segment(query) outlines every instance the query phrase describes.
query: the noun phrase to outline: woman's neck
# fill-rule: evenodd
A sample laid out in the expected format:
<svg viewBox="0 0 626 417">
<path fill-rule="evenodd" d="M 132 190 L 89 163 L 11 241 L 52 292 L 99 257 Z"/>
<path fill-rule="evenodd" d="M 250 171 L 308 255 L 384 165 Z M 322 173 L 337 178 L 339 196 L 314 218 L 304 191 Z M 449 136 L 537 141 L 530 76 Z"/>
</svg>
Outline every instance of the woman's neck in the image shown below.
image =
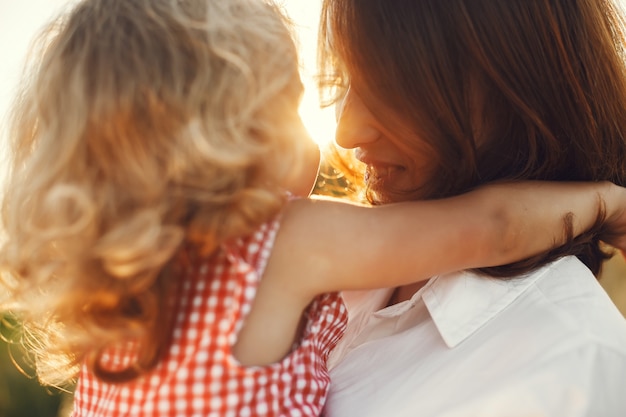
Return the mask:
<svg viewBox="0 0 626 417">
<path fill-rule="evenodd" d="M 428 282 L 428 280 L 421 281 L 406 285 L 401 287 L 397 287 L 393 292 L 387 304 L 389 306 L 404 301 L 411 299 L 412 296 Z"/>
</svg>

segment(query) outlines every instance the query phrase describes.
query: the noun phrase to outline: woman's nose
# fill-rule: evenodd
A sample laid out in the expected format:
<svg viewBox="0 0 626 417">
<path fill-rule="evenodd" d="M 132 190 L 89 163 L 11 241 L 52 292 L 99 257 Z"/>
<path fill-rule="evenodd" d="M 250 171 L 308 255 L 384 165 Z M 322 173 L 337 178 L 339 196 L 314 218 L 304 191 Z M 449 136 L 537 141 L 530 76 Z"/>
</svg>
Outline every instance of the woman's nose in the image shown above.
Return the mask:
<svg viewBox="0 0 626 417">
<path fill-rule="evenodd" d="M 381 133 L 374 127 L 375 119 L 358 95 L 350 88 L 337 108 L 337 125 L 335 139 L 337 144 L 342 147 L 348 149 L 356 148 L 369 143 L 376 141 Z"/>
</svg>

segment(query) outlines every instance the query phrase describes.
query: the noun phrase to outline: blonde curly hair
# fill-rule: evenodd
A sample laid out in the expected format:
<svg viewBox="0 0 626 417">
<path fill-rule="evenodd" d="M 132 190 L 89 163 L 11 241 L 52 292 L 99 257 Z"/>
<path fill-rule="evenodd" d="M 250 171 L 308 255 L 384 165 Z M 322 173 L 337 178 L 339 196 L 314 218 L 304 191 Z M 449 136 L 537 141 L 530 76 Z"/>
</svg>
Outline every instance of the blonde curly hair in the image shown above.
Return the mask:
<svg viewBox="0 0 626 417">
<path fill-rule="evenodd" d="M 302 91 L 291 24 L 276 5 L 264 0 L 83 0 L 44 31 L 31 73 L 25 77 L 11 116 L 12 168 L 3 201 L 2 216 L 5 235 L 0 260 L 8 296 L 1 307 L 15 311 L 21 318 L 33 352 L 40 381 L 58 386 L 74 378 L 80 364 L 85 363 L 108 380 L 131 378 L 155 366 L 168 338 L 168 296 L 175 285 L 180 249 L 189 245 L 207 255 L 225 240 L 246 234 L 278 212 L 286 199 L 279 183 L 297 163 L 299 125 L 297 107 Z M 135 374 L 122 376 L 106 375 L 97 366 L 102 349 L 125 340 L 139 340 L 141 348 Z"/>
</svg>

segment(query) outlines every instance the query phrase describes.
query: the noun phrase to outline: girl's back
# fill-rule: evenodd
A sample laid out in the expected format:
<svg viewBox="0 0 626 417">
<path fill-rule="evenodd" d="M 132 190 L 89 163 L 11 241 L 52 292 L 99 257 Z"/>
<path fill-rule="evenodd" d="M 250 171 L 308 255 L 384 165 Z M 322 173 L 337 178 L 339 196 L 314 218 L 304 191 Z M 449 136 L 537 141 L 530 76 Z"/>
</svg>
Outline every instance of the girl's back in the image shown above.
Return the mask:
<svg viewBox="0 0 626 417">
<path fill-rule="evenodd" d="M 290 353 L 281 360 L 265 366 L 246 366 L 239 363 L 232 351 L 244 319 L 250 310 L 256 295 L 256 290 L 270 254 L 279 223 L 275 220 L 263 225 L 249 237 L 238 239 L 208 257 L 186 256 L 180 269 L 181 277 L 175 296 L 174 331 L 163 360 L 148 374 L 127 384 L 106 383 L 98 380 L 90 370 L 83 366 L 76 392 L 74 416 L 149 416 L 211 415 L 228 416 L 316 416 L 320 414 L 329 385 L 329 378 L 325 363 L 329 353 L 343 333 L 347 319 L 346 311 L 338 293 L 330 293 L 317 297 L 306 310 L 301 326 L 299 340 Z M 133 345 L 129 345 L 116 349 L 108 349 L 100 362 L 103 370 L 119 372 L 133 363 Z M 268 336 L 271 337 L 272 323 L 266 323 Z"/>
</svg>

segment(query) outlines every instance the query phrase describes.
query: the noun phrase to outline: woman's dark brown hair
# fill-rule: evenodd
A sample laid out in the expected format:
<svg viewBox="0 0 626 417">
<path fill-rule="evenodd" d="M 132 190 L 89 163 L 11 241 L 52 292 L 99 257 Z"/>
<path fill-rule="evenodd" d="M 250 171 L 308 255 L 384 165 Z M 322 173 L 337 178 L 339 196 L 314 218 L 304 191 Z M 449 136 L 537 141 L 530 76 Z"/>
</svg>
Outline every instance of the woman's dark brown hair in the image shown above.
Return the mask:
<svg viewBox="0 0 626 417">
<path fill-rule="evenodd" d="M 361 86 L 359 93 L 377 118 L 383 121 L 394 115 L 411 124 L 419 139 L 407 138 L 402 146 L 417 149 L 427 147 L 434 150 L 437 172 L 419 194 L 430 199 L 461 193 L 486 182 L 508 180 L 596 181 L 605 179 L 626 186 L 626 78 L 623 19 L 616 5 L 606 0 L 323 0 L 320 40 L 321 84 L 343 87 L 352 82 Z M 531 270 L 557 257 L 569 254 L 576 255 L 596 274 L 605 255 L 599 247 L 601 212 L 597 227 L 561 248 L 517 264 L 483 270 L 492 276 L 509 276 Z"/>
</svg>

